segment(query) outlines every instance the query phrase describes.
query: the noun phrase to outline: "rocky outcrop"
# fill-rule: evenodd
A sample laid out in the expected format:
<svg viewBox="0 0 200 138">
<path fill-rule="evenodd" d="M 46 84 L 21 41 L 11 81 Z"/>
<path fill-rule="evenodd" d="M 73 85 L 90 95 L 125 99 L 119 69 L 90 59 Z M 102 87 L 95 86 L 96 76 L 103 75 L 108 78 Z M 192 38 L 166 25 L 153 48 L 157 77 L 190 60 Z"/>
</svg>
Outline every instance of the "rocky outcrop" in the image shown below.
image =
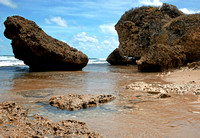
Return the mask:
<svg viewBox="0 0 200 138">
<path fill-rule="evenodd" d="M 111 95 L 96 95 L 88 94 L 84 95 L 74 94 L 67 94 L 69 95 L 56 96 L 52 97 L 49 101 L 50 105 L 51 105 L 63 110 L 65 109 L 70 111 L 79 110 L 83 108 L 85 108 L 97 106 L 100 104 L 106 103 L 111 101 L 115 99 L 115 97 Z"/>
<path fill-rule="evenodd" d="M 148 6 L 129 10 L 124 14 L 115 26 L 116 31 L 117 29 L 120 44 L 119 48 L 123 55 L 131 57 L 135 57 L 141 59 L 137 61 L 138 66 L 141 71 L 160 71 L 171 68 L 179 67 L 189 62 L 192 62 L 199 59 L 200 57 L 200 14 L 185 15 L 174 6 L 169 4 L 163 4 L 163 7 L 152 7 Z"/>
<path fill-rule="evenodd" d="M 123 65 L 132 64 L 136 64 L 136 60 L 134 58 L 130 58 L 130 60 L 127 56 L 123 56 L 121 52 L 120 53 L 119 48 L 117 48 L 107 57 L 106 61 L 110 63 L 112 65 Z"/>
<path fill-rule="evenodd" d="M 80 70 L 87 65 L 88 61 L 88 57 L 84 54 L 76 49 L 71 47 L 67 44 L 63 42 L 53 38 L 45 33 L 41 28 L 37 26 L 35 22 L 31 21 L 19 16 L 11 16 L 13 17 L 8 17 L 4 24 L 6 28 L 4 34 L 6 37 L 12 40 L 12 46 L 14 54 L 17 59 L 23 60 L 25 64 L 29 66 L 31 70 Z"/>
<path fill-rule="evenodd" d="M 74 120 L 68 120 L 60 121 L 56 123 L 52 122 L 52 121 L 38 115 L 35 115 L 31 118 L 26 117 L 27 111 L 27 110 L 22 109 L 17 103 L 11 102 L 5 102 L 0 104 L 0 126 L 1 124 L 0 133 L 0 137 L 33 137 L 37 138 L 52 137 L 73 137 L 96 138 L 100 138 L 100 135 L 94 132 L 89 131 L 85 123 L 83 122 L 78 121 Z"/>
</svg>

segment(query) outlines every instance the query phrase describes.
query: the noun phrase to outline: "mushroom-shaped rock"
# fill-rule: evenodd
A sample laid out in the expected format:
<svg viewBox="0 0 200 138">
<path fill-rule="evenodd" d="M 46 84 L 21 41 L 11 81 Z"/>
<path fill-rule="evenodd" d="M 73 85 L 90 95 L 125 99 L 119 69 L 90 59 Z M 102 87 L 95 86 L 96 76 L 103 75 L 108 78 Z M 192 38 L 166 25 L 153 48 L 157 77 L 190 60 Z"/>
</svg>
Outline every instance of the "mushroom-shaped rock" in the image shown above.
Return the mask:
<svg viewBox="0 0 200 138">
<path fill-rule="evenodd" d="M 185 15 L 174 6 L 169 4 L 164 4 L 160 7 L 156 7 L 146 6 L 130 10 L 125 13 L 118 22 L 115 26 L 118 34 L 120 44 L 119 45 L 120 50 L 124 56 L 135 57 L 139 59 L 137 62 L 141 71 L 158 71 L 166 69 L 180 67 L 187 63 L 195 61 L 200 59 L 200 14 L 195 14 Z"/>
<path fill-rule="evenodd" d="M 53 38 L 45 33 L 39 26 L 37 26 L 35 22 L 26 19 L 20 16 L 11 16 L 13 17 L 8 17 L 4 24 L 6 28 L 4 34 L 7 38 L 12 40 L 12 44 L 13 52 L 16 58 L 24 61 L 25 64 L 29 66 L 31 70 L 41 71 L 48 70 L 80 70 L 87 65 L 88 61 L 88 57 L 84 54 L 76 49 L 71 47 L 67 44 L 63 42 Z"/>
</svg>

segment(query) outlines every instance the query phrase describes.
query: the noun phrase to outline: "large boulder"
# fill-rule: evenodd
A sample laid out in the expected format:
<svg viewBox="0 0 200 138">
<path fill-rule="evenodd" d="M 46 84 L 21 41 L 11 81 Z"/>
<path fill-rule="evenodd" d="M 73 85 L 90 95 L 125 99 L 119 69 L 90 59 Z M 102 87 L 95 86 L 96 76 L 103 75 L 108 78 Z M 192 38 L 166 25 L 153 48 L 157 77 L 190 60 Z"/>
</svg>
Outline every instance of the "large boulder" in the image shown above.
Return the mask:
<svg viewBox="0 0 200 138">
<path fill-rule="evenodd" d="M 25 64 L 29 66 L 31 70 L 39 70 L 37 71 L 44 70 L 80 70 L 87 65 L 88 61 L 88 57 L 84 54 L 76 49 L 71 47 L 67 44 L 63 42 L 53 38 L 45 33 L 39 26 L 37 26 L 35 22 L 31 21 L 19 16 L 11 16 L 13 17 L 8 17 L 4 24 L 6 28 L 4 34 L 7 38 L 12 40 L 12 46 L 15 57 L 19 59 L 24 61 Z"/>
<path fill-rule="evenodd" d="M 123 55 L 131 57 L 135 57 L 141 59 L 137 61 L 138 66 L 141 71 L 158 71 L 166 69 L 171 68 L 179 67 L 189 62 L 192 62 L 200 58 L 200 14 L 185 15 L 174 6 L 169 4 L 164 4 L 160 7 L 153 7 L 149 6 L 132 9 L 126 12 L 121 18 L 115 26 L 116 31 L 117 29 L 120 45 L 119 43 L 119 48 Z"/>
<path fill-rule="evenodd" d="M 123 55 L 119 50 L 119 48 L 117 48 L 107 57 L 106 61 L 110 63 L 112 65 L 123 65 L 132 64 L 136 64 L 136 62 L 135 58 L 128 58 L 128 57 Z"/>
</svg>

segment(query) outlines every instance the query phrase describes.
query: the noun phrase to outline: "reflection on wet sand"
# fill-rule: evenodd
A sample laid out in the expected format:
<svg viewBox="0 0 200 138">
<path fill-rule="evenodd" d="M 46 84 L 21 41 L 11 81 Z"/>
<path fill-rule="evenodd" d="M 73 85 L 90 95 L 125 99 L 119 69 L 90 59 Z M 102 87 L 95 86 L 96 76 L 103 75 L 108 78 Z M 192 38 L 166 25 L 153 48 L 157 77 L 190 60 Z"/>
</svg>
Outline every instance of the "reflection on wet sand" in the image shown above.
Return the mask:
<svg viewBox="0 0 200 138">
<path fill-rule="evenodd" d="M 199 128 L 200 128 L 200 106 L 199 102 L 195 103 L 193 102 L 198 100 L 198 97 L 193 95 L 173 95 L 169 98 L 163 99 L 154 98 L 156 94 L 152 93 L 144 93 L 131 90 L 125 88 L 126 85 L 137 81 L 141 81 L 157 83 L 165 83 L 159 78 L 158 78 L 156 73 L 141 73 L 137 72 L 137 68 L 133 66 L 112 66 L 104 65 L 104 67 L 94 66 L 87 66 L 83 71 L 67 72 L 11 72 L 4 70 L 4 73 L 10 74 L 7 79 L 3 77 L 3 81 L 7 84 L 4 88 L 5 92 L 1 96 L 1 101 L 7 99 L 15 101 L 29 109 L 29 114 L 38 114 L 55 121 L 70 119 L 73 119 L 86 122 L 89 128 L 94 131 L 98 132 L 105 137 L 196 137 L 200 136 Z M 102 106 L 90 108 L 72 112 L 58 109 L 49 105 L 48 101 L 52 95 L 59 95 L 68 94 L 68 93 L 91 94 L 113 94 L 118 98 L 114 101 Z"/>
</svg>

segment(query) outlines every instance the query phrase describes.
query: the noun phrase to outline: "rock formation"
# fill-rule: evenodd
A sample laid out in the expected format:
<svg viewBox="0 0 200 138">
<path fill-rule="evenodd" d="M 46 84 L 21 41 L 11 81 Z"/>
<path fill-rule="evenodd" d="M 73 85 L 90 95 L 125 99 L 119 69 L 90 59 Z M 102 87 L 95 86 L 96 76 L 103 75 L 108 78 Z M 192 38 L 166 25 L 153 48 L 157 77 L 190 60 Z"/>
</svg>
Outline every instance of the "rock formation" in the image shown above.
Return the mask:
<svg viewBox="0 0 200 138">
<path fill-rule="evenodd" d="M 89 138 L 87 137 L 94 138 L 100 138 L 100 135 L 94 132 L 89 131 L 85 123 L 83 122 L 78 121 L 74 120 L 68 120 L 60 121 L 56 123 L 52 122 L 52 121 L 38 115 L 34 115 L 31 119 L 26 116 L 27 114 L 27 110 L 22 109 L 17 103 L 11 102 L 5 102 L 0 104 L 0 126 L 1 124 L 0 133 L 0 137 L 32 137 L 36 138 L 53 137 L 80 137 Z"/>
<path fill-rule="evenodd" d="M 149 6 L 132 9 L 126 12 L 121 18 L 115 26 L 118 34 L 120 44 L 119 45 L 119 49 L 124 56 L 139 58 L 137 62 L 140 71 L 160 71 L 171 68 L 179 67 L 189 62 L 192 62 L 200 58 L 200 14 L 185 15 L 174 6 L 169 4 L 164 4 L 160 7 L 153 7 Z"/>
<path fill-rule="evenodd" d="M 49 101 L 50 105 L 51 105 L 63 110 L 65 109 L 70 111 L 79 110 L 83 108 L 85 108 L 97 106 L 100 104 L 106 103 L 111 101 L 115 99 L 115 97 L 111 95 L 95 95 L 89 94 L 85 95 L 71 94 L 67 94 L 69 95 L 56 96 L 52 97 Z"/>
<path fill-rule="evenodd" d="M 6 37 L 12 40 L 12 46 L 15 57 L 19 59 L 24 61 L 25 64 L 29 66 L 31 70 L 66 70 L 80 70 L 87 65 L 88 61 L 88 57 L 84 54 L 76 49 L 71 47 L 67 44 L 63 42 L 53 38 L 45 33 L 41 28 L 37 26 L 35 22 L 31 21 L 19 16 L 11 16 L 13 17 L 8 17 L 4 24 L 6 28 L 4 34 Z"/>
<path fill-rule="evenodd" d="M 106 61 L 110 63 L 112 65 L 123 65 L 132 64 L 136 64 L 136 60 L 134 58 L 130 58 L 130 59 L 127 57 L 122 55 L 122 54 L 119 50 L 119 48 L 117 48 L 107 57 Z"/>
<path fill-rule="evenodd" d="M 188 62 L 187 67 L 191 69 L 196 70 L 198 69 L 199 71 L 200 67 L 200 61 L 194 61 L 196 62 L 189 63 Z"/>
</svg>

